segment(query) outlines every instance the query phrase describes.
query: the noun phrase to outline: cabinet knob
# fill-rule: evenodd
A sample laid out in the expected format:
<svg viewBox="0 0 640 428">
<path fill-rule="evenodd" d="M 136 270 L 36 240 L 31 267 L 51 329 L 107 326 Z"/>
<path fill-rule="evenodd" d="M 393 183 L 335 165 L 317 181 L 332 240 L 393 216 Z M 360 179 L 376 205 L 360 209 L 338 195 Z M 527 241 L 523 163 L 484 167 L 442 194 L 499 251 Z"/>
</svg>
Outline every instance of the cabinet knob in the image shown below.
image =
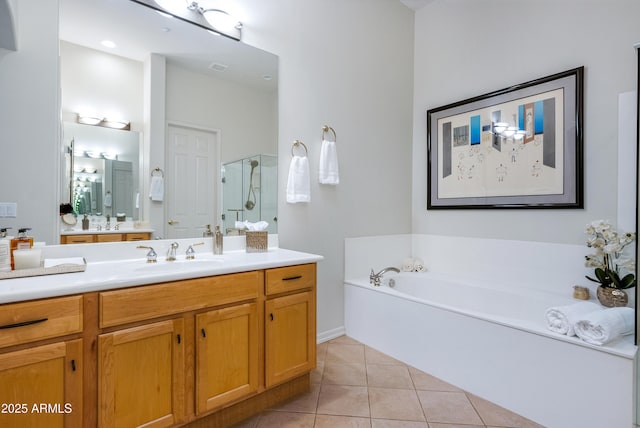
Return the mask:
<svg viewBox="0 0 640 428">
<path fill-rule="evenodd" d="M 269 313 L 271 314 L 268 316 L 270 316 L 270 320 L 273 321 L 274 319 L 273 313 Z"/>
<path fill-rule="evenodd" d="M 206 332 L 204 328 L 202 328 L 201 331 L 202 337 L 205 338 L 206 338 Z"/>
</svg>

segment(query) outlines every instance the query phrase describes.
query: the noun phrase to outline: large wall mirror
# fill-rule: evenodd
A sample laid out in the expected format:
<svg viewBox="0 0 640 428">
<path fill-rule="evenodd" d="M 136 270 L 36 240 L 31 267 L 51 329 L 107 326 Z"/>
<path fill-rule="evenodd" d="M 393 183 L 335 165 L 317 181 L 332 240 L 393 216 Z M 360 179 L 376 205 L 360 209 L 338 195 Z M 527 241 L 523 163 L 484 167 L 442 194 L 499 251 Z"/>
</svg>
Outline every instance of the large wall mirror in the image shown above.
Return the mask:
<svg viewBox="0 0 640 428">
<path fill-rule="evenodd" d="M 61 202 L 70 202 L 76 215 L 90 215 L 92 228 L 104 223 L 106 216 L 126 215 L 125 227 L 152 224 L 155 237 L 178 238 L 201 236 L 206 224 L 220 224 L 228 234 L 237 234 L 241 228 L 236 221 L 268 221 L 270 233 L 277 233 L 277 89 L 278 59 L 275 55 L 213 33 L 184 21 L 166 16 L 130 0 L 60 0 L 61 101 L 63 125 L 64 166 L 60 168 Z M 164 177 L 162 200 L 151 199 L 150 186 L 155 171 Z M 108 129 L 105 125 L 119 121 L 129 123 L 127 130 Z M 162 123 L 158 125 L 149 110 L 163 108 Z M 79 123 L 84 116 L 95 119 L 96 124 Z M 148 130 L 163 128 L 160 139 Z M 163 100 L 163 106 L 157 106 L 157 99 Z M 163 65 L 158 72 L 158 57 Z M 211 144 L 203 153 L 202 145 Z M 160 97 L 152 91 L 163 91 Z"/>
</svg>

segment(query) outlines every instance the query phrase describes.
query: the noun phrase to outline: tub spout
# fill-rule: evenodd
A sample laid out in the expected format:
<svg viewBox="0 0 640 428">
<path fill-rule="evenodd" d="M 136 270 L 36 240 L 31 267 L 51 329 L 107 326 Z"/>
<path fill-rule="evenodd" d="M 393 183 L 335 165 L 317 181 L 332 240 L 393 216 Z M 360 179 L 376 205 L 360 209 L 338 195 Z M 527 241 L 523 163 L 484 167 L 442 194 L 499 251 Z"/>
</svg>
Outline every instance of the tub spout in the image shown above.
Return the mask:
<svg viewBox="0 0 640 428">
<path fill-rule="evenodd" d="M 374 285 L 375 286 L 380 286 L 381 284 L 382 275 L 386 273 L 387 272 L 392 271 L 398 273 L 400 272 L 400 270 L 394 267 L 386 267 L 376 274 L 373 269 L 371 269 L 370 278 L 370 284 Z"/>
</svg>

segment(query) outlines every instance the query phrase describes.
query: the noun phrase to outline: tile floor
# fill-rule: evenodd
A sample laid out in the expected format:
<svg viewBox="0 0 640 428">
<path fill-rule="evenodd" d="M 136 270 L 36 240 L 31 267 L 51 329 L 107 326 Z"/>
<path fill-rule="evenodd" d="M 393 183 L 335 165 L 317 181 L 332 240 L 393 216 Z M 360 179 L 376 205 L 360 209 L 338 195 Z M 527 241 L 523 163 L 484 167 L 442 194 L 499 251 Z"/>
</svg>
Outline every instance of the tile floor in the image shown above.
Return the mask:
<svg viewBox="0 0 640 428">
<path fill-rule="evenodd" d="M 317 368 L 311 375 L 312 388 L 310 392 L 266 411 L 236 426 L 236 428 L 338 428 L 344 427 L 363 428 L 532 428 L 542 426 L 409 366 L 346 336 L 318 345 Z"/>
</svg>

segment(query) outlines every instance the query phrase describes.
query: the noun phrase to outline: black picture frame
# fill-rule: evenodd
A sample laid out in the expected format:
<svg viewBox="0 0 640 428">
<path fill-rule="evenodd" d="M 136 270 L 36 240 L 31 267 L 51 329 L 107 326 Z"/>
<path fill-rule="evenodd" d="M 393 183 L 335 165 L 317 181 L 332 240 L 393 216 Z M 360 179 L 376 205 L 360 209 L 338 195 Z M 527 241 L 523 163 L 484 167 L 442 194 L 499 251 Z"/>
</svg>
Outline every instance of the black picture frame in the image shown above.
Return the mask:
<svg viewBox="0 0 640 428">
<path fill-rule="evenodd" d="M 427 110 L 427 209 L 534 208 L 583 208 L 583 93 L 584 67 L 576 68 L 436 108 Z"/>
</svg>

